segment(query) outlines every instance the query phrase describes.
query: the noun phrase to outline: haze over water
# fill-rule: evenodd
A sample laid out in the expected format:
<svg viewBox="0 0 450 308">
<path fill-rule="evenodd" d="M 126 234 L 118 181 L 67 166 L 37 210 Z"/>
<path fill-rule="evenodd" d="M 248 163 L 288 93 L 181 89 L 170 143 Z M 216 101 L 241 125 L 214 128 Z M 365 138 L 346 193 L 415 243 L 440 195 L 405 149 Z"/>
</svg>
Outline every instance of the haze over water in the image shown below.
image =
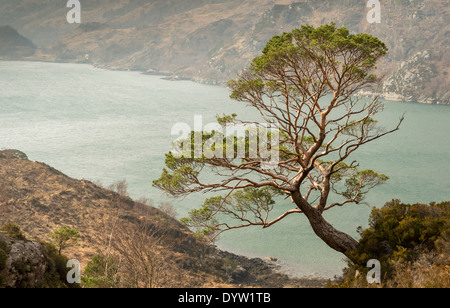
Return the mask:
<svg viewBox="0 0 450 308">
<path fill-rule="evenodd" d="M 254 118 L 254 110 L 229 98 L 230 91 L 221 87 L 197 84 L 189 81 L 167 81 L 158 76 L 143 75 L 137 72 L 108 71 L 87 65 L 28 62 L 0 62 L 0 149 L 18 149 L 26 153 L 31 160 L 43 162 L 74 178 L 100 182 L 107 186 L 119 180 L 127 179 L 131 198 L 149 197 L 156 204 L 170 200 L 176 207 L 180 217 L 203 203 L 205 195 L 194 195 L 181 200 L 170 199 L 151 186 L 153 180 L 159 177 L 164 166 L 164 156 L 171 148 L 171 144 L 178 136 L 171 136 L 172 126 L 179 121 L 194 127 L 194 115 L 202 115 L 204 124 L 214 121 L 216 115 L 237 113 L 240 119 Z M 394 198 L 409 203 L 450 200 L 450 134 L 450 107 L 398 102 L 386 102 L 384 111 L 377 118 L 385 128 L 394 128 L 402 114 L 406 112 L 404 122 L 399 131 L 360 148 L 349 160 L 358 160 L 362 168 L 368 168 L 389 175 L 390 181 L 370 192 L 366 200 L 369 205 L 352 205 L 331 210 L 324 215 L 336 228 L 357 237 L 356 228 L 367 224 L 371 206 L 379 207 Z M 330 277 L 340 274 L 344 266 L 343 255 L 333 251 L 318 239 L 303 216 L 291 216 L 270 228 L 263 230 L 257 228 L 243 229 L 223 234 L 218 244 L 219 248 L 253 257 L 275 256 L 288 272 L 299 275 L 316 275 Z M 277 205 L 279 214 L 292 206 L 289 201 L 282 201 Z"/>
</svg>

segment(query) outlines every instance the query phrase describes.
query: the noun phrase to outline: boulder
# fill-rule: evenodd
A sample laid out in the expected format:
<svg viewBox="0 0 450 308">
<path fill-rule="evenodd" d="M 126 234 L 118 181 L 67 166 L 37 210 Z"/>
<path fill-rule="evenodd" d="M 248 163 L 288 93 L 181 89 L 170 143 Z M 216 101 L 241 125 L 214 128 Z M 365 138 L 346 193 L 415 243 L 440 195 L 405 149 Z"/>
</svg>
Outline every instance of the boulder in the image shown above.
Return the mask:
<svg viewBox="0 0 450 308">
<path fill-rule="evenodd" d="M 45 275 L 49 267 L 44 248 L 40 243 L 32 241 L 22 240 L 12 240 L 0 233 L 0 249 L 2 250 L 3 256 L 7 256 L 6 260 L 0 266 L 1 271 L 0 286 L 9 288 L 20 287 L 26 287 L 30 288 L 39 287 L 45 279 Z"/>
</svg>

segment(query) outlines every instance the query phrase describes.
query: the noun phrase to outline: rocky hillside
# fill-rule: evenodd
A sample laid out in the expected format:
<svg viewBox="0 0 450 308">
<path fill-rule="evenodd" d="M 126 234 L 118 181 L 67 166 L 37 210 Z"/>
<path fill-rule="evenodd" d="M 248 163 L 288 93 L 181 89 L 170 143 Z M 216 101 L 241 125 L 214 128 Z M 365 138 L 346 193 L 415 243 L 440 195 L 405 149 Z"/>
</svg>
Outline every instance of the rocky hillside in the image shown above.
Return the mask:
<svg viewBox="0 0 450 308">
<path fill-rule="evenodd" d="M 389 56 L 379 66 L 379 73 L 388 77 L 381 93 L 385 98 L 432 103 L 449 104 L 449 36 L 449 0 L 391 0 L 381 1 L 381 23 L 368 24 L 366 16 L 369 10 L 366 6 L 367 1 L 355 0 L 336 1 L 320 0 L 176 0 L 171 1 L 159 0 L 152 1 L 136 0 L 103 0 L 82 2 L 82 25 L 68 24 L 66 20 L 67 9 L 60 1 L 52 0 L 40 1 L 39 6 L 32 0 L 7 1 L 0 0 L 0 19 L 2 23 L 9 24 L 37 44 L 41 48 L 36 58 L 60 61 L 92 63 L 97 66 L 116 69 L 128 69 L 169 74 L 206 83 L 223 83 L 232 78 L 257 55 L 272 36 L 307 23 L 316 26 L 334 21 L 339 26 L 345 26 L 353 32 L 365 32 L 375 35 L 386 43 L 390 51 Z"/>
<path fill-rule="evenodd" d="M 447 103 L 450 99 L 450 93 L 448 90 L 448 72 L 438 68 L 447 65 L 443 55 L 430 50 L 424 50 L 417 53 L 407 60 L 402 62 L 399 67 L 395 70 L 391 76 L 387 78 L 383 85 L 382 94 L 385 98 L 393 100 L 414 101 L 418 101 L 422 103 Z"/>
<path fill-rule="evenodd" d="M 276 264 L 259 259 L 250 259 L 219 250 L 213 246 L 198 241 L 189 230 L 181 226 L 178 221 L 159 209 L 134 201 L 127 197 L 122 185 L 116 185 L 116 191 L 107 190 L 88 181 L 72 179 L 51 167 L 42 163 L 29 161 L 25 155 L 18 150 L 0 151 L 0 227 L 11 223 L 19 227 L 25 237 L 13 240 L 1 236 L 0 247 L 3 251 L 4 263 L 0 270 L 4 277 L 20 277 L 20 279 L 8 279 L 2 286 L 21 286 L 14 281 L 25 281 L 28 286 L 33 277 L 41 275 L 50 270 L 44 250 L 38 242 L 52 242 L 51 233 L 62 226 L 78 229 L 80 236 L 77 245 L 64 249 L 63 254 L 70 259 L 80 260 L 82 270 L 87 269 L 87 264 L 97 256 L 104 256 L 120 265 L 121 284 L 113 285 L 119 287 L 130 287 L 130 273 L 138 270 L 139 276 L 131 286 L 148 286 L 142 281 L 145 277 L 143 267 L 158 264 L 152 270 L 158 272 L 158 276 L 152 277 L 152 286 L 167 287 L 197 287 L 246 286 L 276 287 L 291 286 L 323 286 L 325 281 L 293 279 L 276 271 Z M 12 266 L 16 252 L 26 250 L 25 263 L 29 271 L 23 270 L 22 276 L 18 276 L 16 267 Z M 148 262 L 139 261 L 143 253 Z M 33 268 L 39 269 L 39 273 L 30 270 Z"/>
</svg>

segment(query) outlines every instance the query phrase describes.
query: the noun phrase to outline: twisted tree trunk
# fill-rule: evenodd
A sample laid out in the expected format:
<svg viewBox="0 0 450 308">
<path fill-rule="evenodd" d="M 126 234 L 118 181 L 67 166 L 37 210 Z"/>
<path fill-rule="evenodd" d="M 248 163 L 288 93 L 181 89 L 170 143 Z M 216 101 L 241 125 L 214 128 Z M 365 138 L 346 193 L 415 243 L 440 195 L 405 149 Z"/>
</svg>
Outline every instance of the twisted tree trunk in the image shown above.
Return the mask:
<svg viewBox="0 0 450 308">
<path fill-rule="evenodd" d="M 318 209 L 313 207 L 308 203 L 301 197 L 300 193 L 293 193 L 292 195 L 293 199 L 296 204 L 302 211 L 308 219 L 316 235 L 320 238 L 330 247 L 337 251 L 342 253 L 351 259 L 349 253 L 349 252 L 357 248 L 358 242 L 346 233 L 340 231 L 335 228 L 328 222 L 324 218 L 321 213 Z"/>
<path fill-rule="evenodd" d="M 356 248 L 358 243 L 357 241 L 347 234 L 336 229 L 329 223 L 325 220 L 319 211 L 318 212 L 315 208 L 311 215 L 306 215 L 316 235 L 320 238 L 329 246 L 335 250 L 340 252 L 349 257 L 348 253 Z"/>
</svg>

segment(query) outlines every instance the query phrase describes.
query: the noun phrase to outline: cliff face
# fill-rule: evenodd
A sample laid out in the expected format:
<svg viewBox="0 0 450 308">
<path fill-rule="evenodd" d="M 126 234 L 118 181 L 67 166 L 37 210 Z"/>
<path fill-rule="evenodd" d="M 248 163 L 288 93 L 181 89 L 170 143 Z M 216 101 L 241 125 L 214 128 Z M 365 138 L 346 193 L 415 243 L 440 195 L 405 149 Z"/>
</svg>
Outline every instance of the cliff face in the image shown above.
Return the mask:
<svg viewBox="0 0 450 308">
<path fill-rule="evenodd" d="M 428 50 L 424 50 L 415 54 L 407 60 L 402 62 L 389 78 L 384 82 L 381 94 L 385 98 L 391 100 L 414 101 L 422 103 L 448 104 L 450 100 L 450 93 L 448 90 L 448 77 L 446 71 L 442 71 L 442 69 L 438 69 L 438 65 L 439 59 L 435 59 L 440 56 Z"/>
<path fill-rule="evenodd" d="M 37 7 L 32 0 L 9 1 L 0 0 L 0 21 L 10 24 L 41 47 L 40 55 L 47 55 L 50 60 L 91 63 L 101 67 L 120 69 L 131 69 L 153 72 L 161 72 L 195 80 L 199 82 L 223 84 L 248 64 L 250 60 L 259 54 L 267 41 L 273 36 L 308 23 L 316 26 L 334 21 L 339 26 L 345 26 L 353 32 L 366 32 L 378 37 L 387 44 L 390 52 L 384 62 L 380 63 L 378 73 L 393 78 L 386 85 L 384 92 L 388 97 L 406 98 L 411 100 L 450 104 L 448 91 L 450 54 L 449 49 L 449 0 L 391 0 L 381 1 L 381 23 L 368 24 L 366 16 L 369 10 L 366 6 L 367 1 L 355 0 L 338 1 L 318 0 L 299 1 L 279 0 L 272 1 L 232 0 L 178 0 L 172 1 L 104 0 L 82 3 L 82 25 L 68 24 L 65 19 L 68 9 L 55 0 L 44 1 Z M 427 51 L 431 54 L 424 64 L 434 66 L 433 72 L 419 72 L 421 85 L 412 84 L 409 79 L 400 82 L 399 76 L 408 72 L 416 74 L 417 67 L 409 65 L 415 56 Z"/>
<path fill-rule="evenodd" d="M 43 248 L 39 243 L 22 241 L 13 241 L 0 233 L 0 245 L 3 246 L 1 254 L 3 254 L 4 261 L 3 266 L 0 267 L 2 273 L 2 277 L 0 282 L 0 286 L 13 287 L 21 286 L 26 287 L 37 287 L 39 283 L 44 280 L 44 275 L 48 268 L 48 264 L 44 256 L 45 253 Z"/>
</svg>

